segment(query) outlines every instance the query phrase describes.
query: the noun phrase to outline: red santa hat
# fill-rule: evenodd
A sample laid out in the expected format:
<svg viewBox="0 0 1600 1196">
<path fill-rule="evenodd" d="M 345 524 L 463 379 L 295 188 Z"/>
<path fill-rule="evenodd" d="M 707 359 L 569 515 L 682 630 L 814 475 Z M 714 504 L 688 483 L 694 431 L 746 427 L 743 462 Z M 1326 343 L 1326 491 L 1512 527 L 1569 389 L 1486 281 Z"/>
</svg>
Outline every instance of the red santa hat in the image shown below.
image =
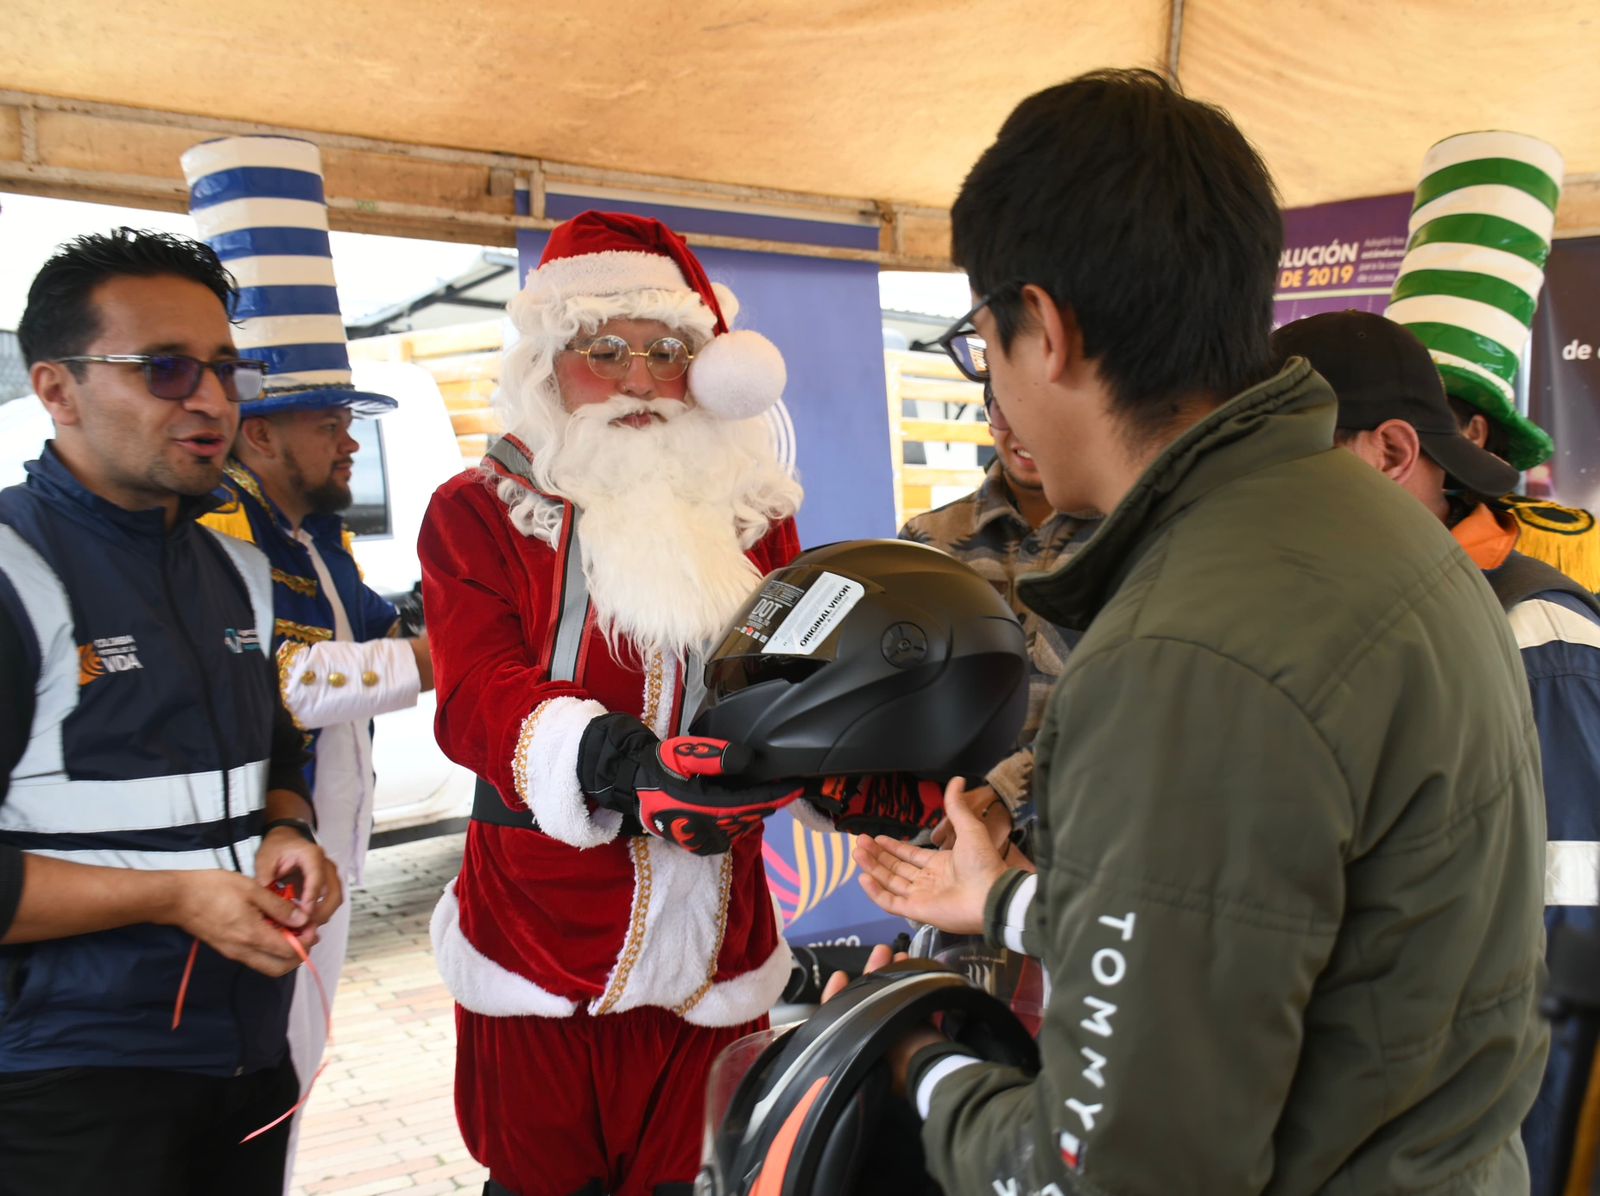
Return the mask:
<svg viewBox="0 0 1600 1196">
<path fill-rule="evenodd" d="M 550 236 L 538 268 L 529 273 L 524 289 L 508 304 L 508 312 L 522 339 L 531 340 L 532 360 L 549 371 L 556 354 L 580 334 L 612 319 L 656 320 L 688 336 L 694 356 L 688 375 L 689 390 L 698 405 L 718 418 L 733 420 L 757 417 L 779 401 L 786 381 L 786 368 L 776 345 L 756 332 L 729 328 L 739 307 L 730 289 L 712 282 L 684 240 L 658 220 L 634 215 L 587 211 L 557 227 Z"/>
</svg>

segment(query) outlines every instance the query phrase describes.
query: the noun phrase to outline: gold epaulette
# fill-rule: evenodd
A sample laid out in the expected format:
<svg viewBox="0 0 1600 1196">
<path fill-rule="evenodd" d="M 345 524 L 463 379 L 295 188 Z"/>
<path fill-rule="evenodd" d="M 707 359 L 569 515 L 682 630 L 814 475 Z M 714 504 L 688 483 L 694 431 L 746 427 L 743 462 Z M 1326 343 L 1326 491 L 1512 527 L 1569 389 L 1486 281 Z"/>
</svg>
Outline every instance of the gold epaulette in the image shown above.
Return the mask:
<svg viewBox="0 0 1600 1196">
<path fill-rule="evenodd" d="M 1590 590 L 1600 591 L 1600 528 L 1593 513 L 1551 502 L 1519 495 L 1509 495 L 1494 504 L 1513 515 L 1519 526 L 1517 552 L 1549 564 Z"/>
<path fill-rule="evenodd" d="M 255 542 L 253 532 L 248 515 L 240 503 L 235 502 L 229 505 L 201 516 L 199 522 L 216 531 L 252 544 Z"/>
</svg>

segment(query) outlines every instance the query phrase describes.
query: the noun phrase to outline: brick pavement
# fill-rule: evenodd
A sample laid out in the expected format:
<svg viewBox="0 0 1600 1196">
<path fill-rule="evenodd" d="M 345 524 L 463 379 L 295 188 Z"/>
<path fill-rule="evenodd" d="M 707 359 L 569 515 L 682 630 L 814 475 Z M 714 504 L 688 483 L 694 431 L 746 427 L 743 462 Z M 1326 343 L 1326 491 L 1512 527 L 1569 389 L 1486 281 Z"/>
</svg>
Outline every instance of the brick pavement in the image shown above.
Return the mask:
<svg viewBox="0 0 1600 1196">
<path fill-rule="evenodd" d="M 335 1005 L 333 1039 L 327 1065 L 305 1110 L 294 1176 L 293 1196 L 372 1196 L 400 1192 L 410 1196 L 480 1190 L 487 1173 L 469 1157 L 456 1127 L 452 1099 L 454 1056 L 453 1005 L 434 968 L 426 930 L 438 894 L 459 865 L 464 836 L 457 834 L 379 849 L 368 856 L 366 889 L 353 894 L 350 951 Z"/>
</svg>

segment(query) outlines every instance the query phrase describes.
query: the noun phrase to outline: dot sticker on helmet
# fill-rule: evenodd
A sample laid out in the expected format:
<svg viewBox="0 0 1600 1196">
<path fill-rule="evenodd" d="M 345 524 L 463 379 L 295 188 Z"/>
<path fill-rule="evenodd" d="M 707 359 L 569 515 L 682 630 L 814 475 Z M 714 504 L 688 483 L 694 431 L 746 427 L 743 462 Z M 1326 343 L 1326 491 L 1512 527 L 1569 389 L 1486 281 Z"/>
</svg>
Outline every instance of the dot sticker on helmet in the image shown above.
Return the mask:
<svg viewBox="0 0 1600 1196">
<path fill-rule="evenodd" d="M 764 654 L 799 655 L 810 656 L 825 641 L 832 628 L 844 618 L 866 592 L 862 583 L 828 572 L 821 572 L 761 650 Z"/>
<path fill-rule="evenodd" d="M 804 588 L 769 578 L 735 630 L 739 633 L 765 645 L 769 640 L 775 627 L 787 615 L 806 592 Z"/>
</svg>

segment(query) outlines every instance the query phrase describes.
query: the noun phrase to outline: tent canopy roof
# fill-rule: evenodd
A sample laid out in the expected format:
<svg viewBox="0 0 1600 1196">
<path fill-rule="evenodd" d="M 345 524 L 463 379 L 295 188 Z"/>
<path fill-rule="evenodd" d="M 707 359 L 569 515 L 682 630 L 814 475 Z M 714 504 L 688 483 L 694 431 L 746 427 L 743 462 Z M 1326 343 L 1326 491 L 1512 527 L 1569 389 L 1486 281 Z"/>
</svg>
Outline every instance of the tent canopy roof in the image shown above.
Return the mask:
<svg viewBox="0 0 1600 1196">
<path fill-rule="evenodd" d="M 429 0 L 285 0 L 247 5 L 185 0 L 10 0 L 0 59 L 0 87 L 38 94 L 471 150 L 495 151 L 613 170 L 944 208 L 1008 111 L 1029 92 L 1104 65 L 1165 65 L 1176 40 L 1179 76 L 1190 95 L 1224 106 L 1266 156 L 1287 207 L 1411 189 L 1425 148 L 1441 137 L 1479 127 L 1513 128 L 1549 139 L 1565 153 L 1569 176 L 1600 172 L 1600 11 L 1591 0 L 1412 0 L 1391 6 L 1340 0 L 1089 0 L 1072 3 L 851 0 L 542 0 L 481 0 L 472 6 Z"/>
</svg>

